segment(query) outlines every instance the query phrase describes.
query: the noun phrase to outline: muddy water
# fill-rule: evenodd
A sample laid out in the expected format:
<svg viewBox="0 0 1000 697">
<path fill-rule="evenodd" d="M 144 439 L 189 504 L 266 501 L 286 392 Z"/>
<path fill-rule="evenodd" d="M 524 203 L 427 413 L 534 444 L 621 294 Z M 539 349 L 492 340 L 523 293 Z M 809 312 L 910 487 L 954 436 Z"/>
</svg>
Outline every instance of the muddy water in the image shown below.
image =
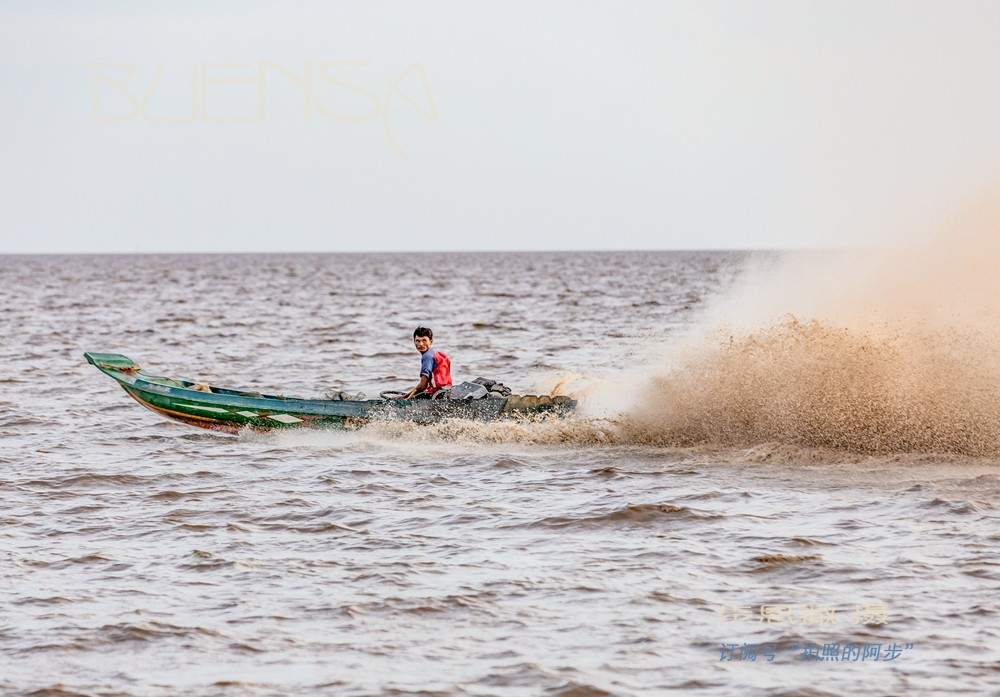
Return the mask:
<svg viewBox="0 0 1000 697">
<path fill-rule="evenodd" d="M 523 391 L 551 385 L 568 375 L 604 380 L 630 390 L 647 359 L 694 321 L 698 310 L 737 273 L 746 258 L 733 254 L 631 254 L 249 256 L 0 257 L 0 355 L 1 691 L 6 694 L 250 695 L 611 695 L 988 694 L 1000 689 L 1000 512 L 1000 464 L 993 458 L 914 451 L 879 454 L 812 448 L 772 430 L 745 442 L 683 442 L 622 436 L 631 430 L 592 403 L 576 422 L 489 426 L 455 423 L 425 430 L 389 423 L 350 433 L 307 432 L 229 437 L 169 423 L 141 408 L 81 359 L 83 350 L 123 352 L 157 372 L 307 396 L 340 387 L 374 392 L 415 382 L 418 360 L 408 338 L 416 323 L 432 325 L 459 378 L 492 375 Z"/>
</svg>

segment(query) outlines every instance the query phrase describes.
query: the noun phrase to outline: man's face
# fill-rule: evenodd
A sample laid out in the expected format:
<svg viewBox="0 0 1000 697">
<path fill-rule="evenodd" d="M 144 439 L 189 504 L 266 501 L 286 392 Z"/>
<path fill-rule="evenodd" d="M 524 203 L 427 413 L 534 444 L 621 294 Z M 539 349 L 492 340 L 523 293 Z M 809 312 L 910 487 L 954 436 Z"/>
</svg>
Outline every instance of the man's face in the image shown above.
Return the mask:
<svg viewBox="0 0 1000 697">
<path fill-rule="evenodd" d="M 432 343 L 432 339 L 428 337 L 424 336 L 416 336 L 413 340 L 416 348 L 420 353 L 424 353 L 431 347 Z"/>
</svg>

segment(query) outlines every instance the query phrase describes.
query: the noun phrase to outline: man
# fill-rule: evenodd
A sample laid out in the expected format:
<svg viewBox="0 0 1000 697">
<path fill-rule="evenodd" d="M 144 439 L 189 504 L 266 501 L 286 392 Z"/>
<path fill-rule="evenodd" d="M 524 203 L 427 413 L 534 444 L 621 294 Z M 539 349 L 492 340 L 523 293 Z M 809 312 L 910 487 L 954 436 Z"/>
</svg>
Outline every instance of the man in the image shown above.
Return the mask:
<svg viewBox="0 0 1000 697">
<path fill-rule="evenodd" d="M 413 335 L 414 346 L 421 355 L 420 379 L 418 384 L 403 395 L 402 399 L 411 399 L 422 396 L 431 396 L 440 389 L 451 386 L 452 382 L 450 360 L 447 355 L 432 348 L 433 340 L 433 333 L 431 329 L 423 326 L 415 328 Z"/>
</svg>

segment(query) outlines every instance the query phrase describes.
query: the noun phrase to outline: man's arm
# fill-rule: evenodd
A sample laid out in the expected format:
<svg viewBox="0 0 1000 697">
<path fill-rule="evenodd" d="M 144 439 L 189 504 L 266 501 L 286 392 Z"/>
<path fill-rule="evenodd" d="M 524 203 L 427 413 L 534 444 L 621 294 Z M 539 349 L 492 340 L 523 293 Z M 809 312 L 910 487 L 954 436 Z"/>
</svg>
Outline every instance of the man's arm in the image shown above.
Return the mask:
<svg viewBox="0 0 1000 697">
<path fill-rule="evenodd" d="M 402 399 L 411 399 L 417 394 L 426 390 L 430 385 L 433 372 L 435 365 L 433 356 L 433 352 L 428 351 L 421 355 L 421 360 L 420 379 L 418 385 L 407 392 Z"/>
<path fill-rule="evenodd" d="M 430 380 L 426 375 L 421 375 L 418 385 L 414 387 L 406 393 L 404 395 L 401 399 L 412 399 L 417 394 L 426 390 L 430 384 Z"/>
</svg>

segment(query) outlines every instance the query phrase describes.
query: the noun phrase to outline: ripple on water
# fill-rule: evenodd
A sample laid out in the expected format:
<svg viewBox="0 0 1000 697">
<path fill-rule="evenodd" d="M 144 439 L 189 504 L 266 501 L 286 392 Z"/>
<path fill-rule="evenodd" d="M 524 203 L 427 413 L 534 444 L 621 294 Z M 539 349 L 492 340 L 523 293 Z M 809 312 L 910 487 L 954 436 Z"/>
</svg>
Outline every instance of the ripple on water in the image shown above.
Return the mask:
<svg viewBox="0 0 1000 697">
<path fill-rule="evenodd" d="M 607 511 L 593 514 L 553 516 L 540 519 L 530 525 L 554 528 L 575 528 L 586 529 L 606 526 L 637 525 L 667 521 L 698 522 L 708 522 L 725 518 L 725 514 L 700 511 L 684 506 L 668 503 L 647 503 L 643 504 L 629 504 Z"/>
</svg>

